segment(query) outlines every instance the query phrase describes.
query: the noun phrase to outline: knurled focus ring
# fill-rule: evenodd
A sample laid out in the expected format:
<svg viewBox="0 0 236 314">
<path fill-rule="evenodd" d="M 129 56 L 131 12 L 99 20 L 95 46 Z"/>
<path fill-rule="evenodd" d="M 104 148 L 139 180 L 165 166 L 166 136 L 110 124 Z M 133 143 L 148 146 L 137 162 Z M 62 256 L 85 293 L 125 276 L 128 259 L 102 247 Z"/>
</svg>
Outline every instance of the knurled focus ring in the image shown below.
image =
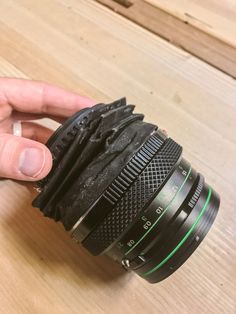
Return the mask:
<svg viewBox="0 0 236 314">
<path fill-rule="evenodd" d="M 106 189 L 103 193 L 97 200 L 89 209 L 78 221 L 74 226 L 72 230 L 72 237 L 78 242 L 82 242 L 96 226 L 100 224 L 103 220 L 113 209 L 123 196 L 123 195 L 137 179 L 164 144 L 166 139 L 159 131 L 154 132 L 127 163 L 116 178 L 112 182 Z"/>
<path fill-rule="evenodd" d="M 82 243 L 92 254 L 97 255 L 101 253 L 116 240 L 135 218 L 137 215 L 153 197 L 155 193 L 171 172 L 181 155 L 183 148 L 171 139 L 168 139 L 160 150 L 151 161 L 137 179 L 112 210 L 105 218 L 89 235 Z"/>
</svg>

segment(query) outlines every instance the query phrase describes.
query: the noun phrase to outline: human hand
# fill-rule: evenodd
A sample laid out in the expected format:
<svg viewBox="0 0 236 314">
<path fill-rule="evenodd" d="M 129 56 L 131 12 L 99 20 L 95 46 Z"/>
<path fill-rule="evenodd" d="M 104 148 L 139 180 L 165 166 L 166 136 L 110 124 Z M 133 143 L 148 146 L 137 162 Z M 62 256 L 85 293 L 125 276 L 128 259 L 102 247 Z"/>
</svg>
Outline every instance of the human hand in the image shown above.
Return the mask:
<svg viewBox="0 0 236 314">
<path fill-rule="evenodd" d="M 34 122 L 29 122 L 29 120 L 36 120 L 45 117 L 61 122 L 74 113 L 85 107 L 88 107 L 96 103 L 92 100 L 74 93 L 63 90 L 63 89 L 40 82 L 18 79 L 4 78 L 0 78 L 0 177 L 10 178 L 18 180 L 31 181 L 39 180 L 46 176 L 50 170 L 52 165 L 52 157 L 50 152 L 44 144 L 53 132 L 51 130 Z M 14 136 L 12 131 L 13 123 L 18 120 L 22 121 L 22 137 Z"/>
</svg>

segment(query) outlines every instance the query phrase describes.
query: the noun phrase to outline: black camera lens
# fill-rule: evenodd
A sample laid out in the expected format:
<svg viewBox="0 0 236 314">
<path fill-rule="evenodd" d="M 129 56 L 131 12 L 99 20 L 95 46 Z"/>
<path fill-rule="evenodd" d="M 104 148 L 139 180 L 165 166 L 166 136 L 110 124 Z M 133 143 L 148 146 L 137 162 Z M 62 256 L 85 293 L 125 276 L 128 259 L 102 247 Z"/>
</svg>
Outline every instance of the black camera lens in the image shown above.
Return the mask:
<svg viewBox="0 0 236 314">
<path fill-rule="evenodd" d="M 198 246 L 209 230 L 216 216 L 220 202 L 218 194 L 206 183 L 203 176 L 191 167 L 190 163 L 182 157 L 182 147 L 160 130 L 156 125 L 143 122 L 144 115 L 133 113 L 134 105 L 126 105 L 126 99 L 124 98 L 107 105 L 99 104 L 91 108 L 84 109 L 67 120 L 53 135 L 49 140 L 47 144 L 53 156 L 53 168 L 47 177 L 37 184 L 41 191 L 33 203 L 34 207 L 39 207 L 46 216 L 62 222 L 66 230 L 71 232 L 72 237 L 94 255 L 106 254 L 123 265 L 127 270 L 132 270 L 151 283 L 159 282 L 167 277 L 183 264 Z"/>
</svg>

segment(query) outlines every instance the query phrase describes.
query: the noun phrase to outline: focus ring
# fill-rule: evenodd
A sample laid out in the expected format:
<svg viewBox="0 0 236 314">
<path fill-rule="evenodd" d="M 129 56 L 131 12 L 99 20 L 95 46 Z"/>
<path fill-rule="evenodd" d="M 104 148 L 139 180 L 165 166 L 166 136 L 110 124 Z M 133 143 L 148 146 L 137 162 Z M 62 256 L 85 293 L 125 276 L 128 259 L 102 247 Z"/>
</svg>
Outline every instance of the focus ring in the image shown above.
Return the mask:
<svg viewBox="0 0 236 314">
<path fill-rule="evenodd" d="M 105 218 L 101 224 L 89 234 L 89 235 L 82 243 L 92 254 L 97 255 L 101 253 L 118 238 L 121 234 L 135 218 L 137 215 L 153 197 L 155 193 L 168 176 L 180 157 L 182 152 L 182 147 L 171 139 L 168 139 L 165 143 L 162 148 L 155 156 L 147 166 L 127 192 L 123 196 L 110 213 Z"/>
<path fill-rule="evenodd" d="M 139 176 L 154 157 L 164 144 L 166 139 L 160 131 L 155 131 L 134 155 L 129 161 L 112 183 L 110 184 L 99 198 L 87 212 L 78 221 L 74 226 L 72 230 L 72 237 L 78 242 L 82 242 L 89 234 L 109 213 L 120 200 L 123 196 L 123 195 L 137 179 Z"/>
</svg>

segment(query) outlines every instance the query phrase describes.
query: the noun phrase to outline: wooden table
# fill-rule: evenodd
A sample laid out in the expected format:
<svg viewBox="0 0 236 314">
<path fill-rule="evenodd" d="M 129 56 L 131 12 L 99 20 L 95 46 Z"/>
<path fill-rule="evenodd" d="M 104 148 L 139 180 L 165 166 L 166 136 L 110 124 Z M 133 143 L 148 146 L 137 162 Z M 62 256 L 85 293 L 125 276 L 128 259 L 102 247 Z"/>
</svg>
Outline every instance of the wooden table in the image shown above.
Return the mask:
<svg viewBox="0 0 236 314">
<path fill-rule="evenodd" d="M 202 1 L 194 0 L 104 0 L 94 0 L 104 5 L 138 24 L 186 51 L 212 65 L 233 77 L 236 78 L 236 4 L 235 0 L 226 0 L 222 1 L 216 0 L 206 0 Z"/>
<path fill-rule="evenodd" d="M 74 243 L 60 225 L 43 217 L 39 211 L 30 206 L 32 196 L 28 189 L 20 184 L 5 180 L 0 181 L 0 267 L 1 271 L 0 294 L 1 313 L 189 313 L 235 313 L 236 309 L 236 230 L 235 193 L 236 179 L 236 82 L 231 78 L 137 26 L 90 0 L 2 0 L 0 7 L 0 75 L 45 80 L 91 96 L 100 101 L 106 101 L 126 95 L 129 102 L 137 104 L 137 111 L 146 113 L 146 120 L 154 122 L 168 130 L 169 134 L 184 146 L 186 156 L 197 169 L 201 170 L 222 197 L 221 209 L 215 224 L 208 236 L 197 251 L 178 272 L 160 284 L 150 285 L 134 274 L 126 273 L 116 264 L 104 257 L 93 258 L 83 249 Z"/>
</svg>

